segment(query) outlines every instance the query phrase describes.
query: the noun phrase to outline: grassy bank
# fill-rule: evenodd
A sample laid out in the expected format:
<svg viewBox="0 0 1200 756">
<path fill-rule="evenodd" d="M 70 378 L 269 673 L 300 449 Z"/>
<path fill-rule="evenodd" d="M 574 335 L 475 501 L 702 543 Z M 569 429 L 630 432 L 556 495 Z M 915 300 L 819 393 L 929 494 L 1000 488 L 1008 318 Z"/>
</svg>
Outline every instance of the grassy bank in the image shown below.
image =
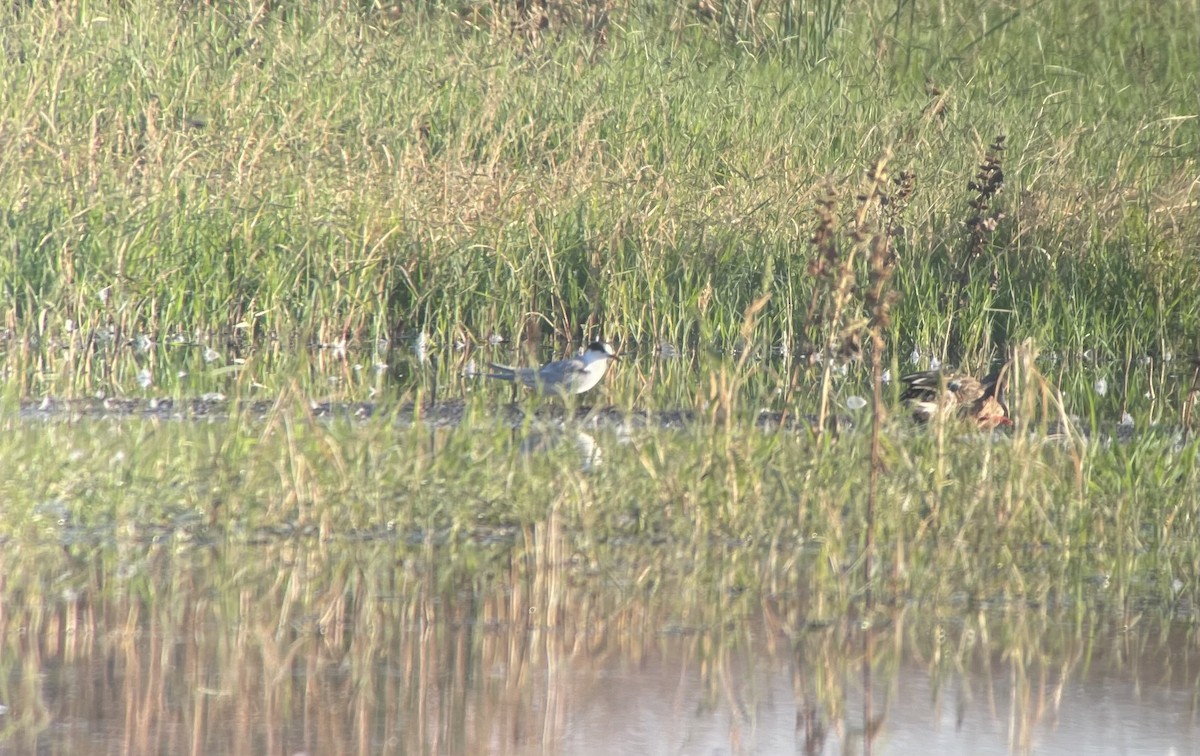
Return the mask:
<svg viewBox="0 0 1200 756">
<path fill-rule="evenodd" d="M 890 150 L 892 172 L 913 171 L 917 183 L 895 240 L 897 305 L 887 339 L 898 365 L 913 351 L 977 367 L 1030 335 L 1070 360 L 1088 354 L 1122 364 L 1195 350 L 1200 306 L 1196 201 L 1200 24 L 1194 4 L 1173 1 L 1135 19 L 1116 4 L 944 5 L 940 14 L 884 3 L 848 10 L 821 4 L 812 24 L 799 22 L 782 3 L 749 20 L 729 5 L 710 15 L 669 4 L 607 8 L 607 23 L 560 6 L 543 31 L 513 31 L 515 20 L 492 8 L 417 7 L 392 13 L 330 1 L 252 15 L 243 5 L 82 3 L 9 5 L 0 24 L 6 65 L 0 68 L 0 209 L 6 222 L 0 298 L 10 387 L 17 393 L 129 392 L 135 365 L 149 365 L 163 390 L 205 388 L 173 378 L 209 349 L 273 366 L 288 349 L 345 342 L 367 359 L 421 331 L 436 345 L 602 333 L 628 344 L 738 347 L 745 308 L 770 293 L 750 338 L 756 344 L 811 348 L 815 204 L 831 185 L 840 224 L 852 211 L 863 171 Z M 991 203 L 986 239 L 972 239 L 969 183 L 996 135 L 1005 135 L 1003 191 Z M 263 367 L 248 384 L 281 380 L 273 367 Z"/>
</svg>

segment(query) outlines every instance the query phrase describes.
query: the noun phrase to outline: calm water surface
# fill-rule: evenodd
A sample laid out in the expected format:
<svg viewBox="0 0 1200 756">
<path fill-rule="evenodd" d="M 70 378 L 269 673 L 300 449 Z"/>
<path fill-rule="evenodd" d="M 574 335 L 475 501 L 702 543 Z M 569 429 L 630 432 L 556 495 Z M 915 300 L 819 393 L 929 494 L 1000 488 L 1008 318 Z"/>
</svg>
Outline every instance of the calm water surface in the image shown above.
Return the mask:
<svg viewBox="0 0 1200 756">
<path fill-rule="evenodd" d="M 300 540 L 254 545 L 151 544 L 138 549 L 78 545 L 37 551 L 9 546 L 0 558 L 3 577 L 0 754 L 301 754 L 359 753 L 774 754 L 910 753 L 1189 754 L 1200 752 L 1200 659 L 1195 627 L 1138 613 L 1006 606 L 987 610 L 909 605 L 884 608 L 872 633 L 804 592 L 755 594 L 706 589 L 688 575 L 655 574 L 653 553 L 640 550 L 620 566 L 581 559 L 549 528 L 533 528 L 506 543 L 454 549 L 398 543 Z"/>
</svg>

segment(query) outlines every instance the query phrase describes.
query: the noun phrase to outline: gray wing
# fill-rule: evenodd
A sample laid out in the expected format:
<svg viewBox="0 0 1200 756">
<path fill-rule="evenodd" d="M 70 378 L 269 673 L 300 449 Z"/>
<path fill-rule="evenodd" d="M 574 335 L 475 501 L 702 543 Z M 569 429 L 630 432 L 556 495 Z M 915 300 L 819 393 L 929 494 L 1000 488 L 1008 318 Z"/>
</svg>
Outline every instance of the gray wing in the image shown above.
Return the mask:
<svg viewBox="0 0 1200 756">
<path fill-rule="evenodd" d="M 558 361 L 546 366 L 547 369 L 552 368 L 556 368 L 555 373 L 562 377 L 568 377 L 584 373 L 586 370 L 586 363 L 580 358 L 575 357 Z"/>
</svg>

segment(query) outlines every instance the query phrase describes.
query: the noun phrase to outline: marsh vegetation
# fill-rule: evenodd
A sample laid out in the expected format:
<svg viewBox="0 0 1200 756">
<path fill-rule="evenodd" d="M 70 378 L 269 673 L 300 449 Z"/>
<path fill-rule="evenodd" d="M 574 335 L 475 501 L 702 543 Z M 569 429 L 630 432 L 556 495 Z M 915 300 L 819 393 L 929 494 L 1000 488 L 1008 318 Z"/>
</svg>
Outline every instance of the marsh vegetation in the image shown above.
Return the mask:
<svg viewBox="0 0 1200 756">
<path fill-rule="evenodd" d="M 606 700 L 614 722 L 634 721 L 607 693 L 614 678 L 688 702 L 701 713 L 661 750 L 701 741 L 735 751 L 784 747 L 821 753 L 907 742 L 912 690 L 924 691 L 932 713 L 917 733 L 973 732 L 1003 751 L 1056 742 L 1091 699 L 1074 685 L 1105 684 L 1148 725 L 1121 742 L 1195 748 L 1200 475 L 1192 407 L 1200 387 L 1200 16 L 1183 0 L 1134 15 L 1120 3 L 908 3 L 417 3 L 389 6 L 328 0 L 306 4 L 89 2 L 9 3 L 0 12 L 0 359 L 5 394 L 0 449 L 0 752 L 320 752 L 354 741 L 365 751 L 586 751 L 612 724 L 578 704 Z M 1014 427 L 985 432 L 953 418 L 919 427 L 899 403 L 899 375 L 941 364 L 979 376 L 1004 366 Z M 561 357 L 600 337 L 623 353 L 600 387 L 567 404 L 513 396 L 480 376 L 487 362 L 531 364 Z"/>
</svg>

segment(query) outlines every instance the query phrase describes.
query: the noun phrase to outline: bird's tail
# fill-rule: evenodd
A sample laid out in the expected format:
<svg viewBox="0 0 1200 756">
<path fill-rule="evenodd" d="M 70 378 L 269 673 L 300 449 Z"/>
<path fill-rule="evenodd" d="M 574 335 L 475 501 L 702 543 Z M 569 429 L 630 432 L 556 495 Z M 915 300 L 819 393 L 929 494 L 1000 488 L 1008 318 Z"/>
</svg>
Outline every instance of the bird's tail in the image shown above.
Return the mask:
<svg viewBox="0 0 1200 756">
<path fill-rule="evenodd" d="M 504 365 L 493 363 L 488 363 L 488 367 L 492 372 L 486 374 L 486 378 L 491 378 L 510 381 L 515 380 L 517 373 L 516 368 Z"/>
</svg>

